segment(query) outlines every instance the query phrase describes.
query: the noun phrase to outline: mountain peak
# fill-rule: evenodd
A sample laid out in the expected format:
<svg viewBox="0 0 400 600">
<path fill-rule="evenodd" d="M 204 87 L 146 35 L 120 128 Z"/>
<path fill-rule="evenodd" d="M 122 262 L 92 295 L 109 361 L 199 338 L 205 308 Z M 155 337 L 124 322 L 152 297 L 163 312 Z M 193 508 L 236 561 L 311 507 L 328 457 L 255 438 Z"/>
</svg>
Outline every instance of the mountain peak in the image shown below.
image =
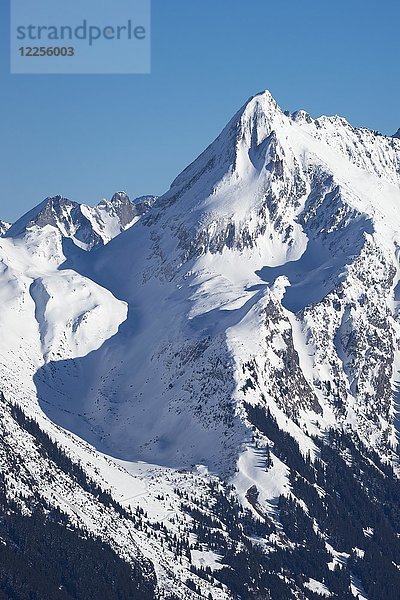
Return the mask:
<svg viewBox="0 0 400 600">
<path fill-rule="evenodd" d="M 51 196 L 45 198 L 43 202 L 36 207 L 39 209 L 39 214 L 47 211 L 54 211 L 57 213 L 67 207 L 71 208 L 79 206 L 78 202 L 69 199 L 61 195 L 57 195 Z"/>
<path fill-rule="evenodd" d="M 71 220 L 70 214 L 75 209 L 79 208 L 79 204 L 59 195 L 46 198 L 39 204 L 19 219 L 9 229 L 6 233 L 6 237 L 16 237 L 21 235 L 34 226 L 42 228 L 48 225 L 57 227 L 60 221 Z"/>
<path fill-rule="evenodd" d="M 127 193 L 123 191 L 115 192 L 111 199 L 111 203 L 115 205 L 116 204 L 126 204 L 131 203 L 130 199 Z"/>
<path fill-rule="evenodd" d="M 267 90 L 253 96 L 247 101 L 239 112 L 241 121 L 246 122 L 249 118 L 253 121 L 268 119 L 270 119 L 277 114 L 283 114 L 278 104 L 270 92 Z"/>
<path fill-rule="evenodd" d="M 400 128 L 399 128 L 396 133 L 392 135 L 393 138 L 397 138 L 400 139 Z"/>
<path fill-rule="evenodd" d="M 269 90 L 266 90 L 259 92 L 251 97 L 246 104 L 246 107 L 255 103 L 264 107 L 268 106 L 274 109 L 280 110 L 279 106 L 275 99 Z"/>
<path fill-rule="evenodd" d="M 288 115 L 292 118 L 293 121 L 300 123 L 304 123 L 304 122 L 308 123 L 312 123 L 313 120 L 311 116 L 304 110 L 298 110 Z"/>
<path fill-rule="evenodd" d="M 53 196 L 50 196 L 45 198 L 44 203 L 51 204 L 72 203 L 70 202 L 75 203 L 75 202 L 68 199 L 69 198 L 64 197 L 61 195 L 57 195 Z"/>
</svg>

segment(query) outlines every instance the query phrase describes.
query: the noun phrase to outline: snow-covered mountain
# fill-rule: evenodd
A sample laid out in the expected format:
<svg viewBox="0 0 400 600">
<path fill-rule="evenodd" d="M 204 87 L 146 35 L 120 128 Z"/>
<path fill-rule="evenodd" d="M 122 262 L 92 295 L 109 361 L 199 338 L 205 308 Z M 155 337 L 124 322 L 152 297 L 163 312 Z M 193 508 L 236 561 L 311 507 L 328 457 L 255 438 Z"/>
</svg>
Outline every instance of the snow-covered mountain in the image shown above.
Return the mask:
<svg viewBox="0 0 400 600">
<path fill-rule="evenodd" d="M 111 239 L 137 222 L 142 215 L 146 213 L 155 200 L 154 196 L 141 197 L 131 202 L 126 192 L 116 192 L 110 201 L 103 199 L 98 205 L 94 207 L 78 203 L 59 196 L 48 198 L 26 214 L 10 227 L 4 229 L 8 237 L 15 238 L 48 226 L 58 229 L 62 236 L 72 239 L 76 245 L 86 250 L 108 243 Z"/>
<path fill-rule="evenodd" d="M 400 160 L 399 141 L 354 128 L 338 117 L 313 120 L 305 112 L 284 115 L 268 93 L 255 97 L 238 113 L 212 145 L 180 175 L 137 226 L 94 255 L 82 272 L 129 305 L 128 317 L 117 336 L 81 361 L 86 390 L 77 400 L 79 409 L 85 408 L 86 424 L 77 419 L 77 427 L 105 450 L 125 458 L 155 459 L 180 467 L 203 462 L 222 474 L 235 469 L 239 447 L 249 437 L 239 410 L 244 401 L 267 402 L 279 415 L 299 419 L 304 429 L 317 419 L 320 430 L 337 422 L 351 425 L 367 442 L 389 457 L 395 443 L 393 393 L 397 379 L 397 249 L 400 220 L 398 209 Z M 55 389 L 73 385 L 61 360 L 37 373 L 37 385 L 51 374 Z M 64 412 L 64 401 L 52 395 L 52 417 L 58 421 L 56 405 Z M 112 399 L 110 403 L 110 380 L 103 375 L 112 370 Z M 132 440 L 128 433 L 134 422 L 138 431 Z M 254 389 L 242 391 L 249 379 Z M 69 412 L 79 411 L 69 404 Z"/>
<path fill-rule="evenodd" d="M 146 511 L 147 524 L 132 526 L 126 515 L 115 520 L 115 507 L 106 509 L 111 529 L 99 528 L 96 497 L 82 502 L 82 491 L 73 487 L 63 510 L 73 522 L 79 521 L 122 555 L 121 545 L 129 535 L 128 560 L 154 567 L 158 597 L 267 598 L 383 598 L 397 598 L 400 559 L 397 463 L 398 388 L 400 381 L 399 265 L 400 231 L 400 139 L 353 127 L 341 116 L 313 118 L 305 112 L 283 113 L 268 91 L 249 99 L 216 139 L 175 181 L 163 196 L 132 203 L 122 192 L 92 209 L 58 197 L 47 200 L 14 224 L 0 241 L 0 330 L 0 369 L 4 402 L 16 402 L 101 486 L 109 488 L 116 501 Z M 24 438 L 10 408 L 4 437 Z M 38 477 L 29 486 L 53 503 L 48 480 Z M 29 452 L 29 472 L 42 472 L 42 460 Z M 65 482 L 56 465 L 52 474 L 60 490 Z M 67 248 L 65 238 L 71 238 L 76 246 Z"/>
</svg>

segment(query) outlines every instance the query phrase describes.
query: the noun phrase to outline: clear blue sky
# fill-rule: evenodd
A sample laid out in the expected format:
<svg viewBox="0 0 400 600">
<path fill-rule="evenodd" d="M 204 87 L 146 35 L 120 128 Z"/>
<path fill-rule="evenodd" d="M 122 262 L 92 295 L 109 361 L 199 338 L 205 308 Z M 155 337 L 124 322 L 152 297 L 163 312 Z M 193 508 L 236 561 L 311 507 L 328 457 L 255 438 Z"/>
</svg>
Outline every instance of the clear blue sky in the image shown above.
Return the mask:
<svg viewBox="0 0 400 600">
<path fill-rule="evenodd" d="M 391 134 L 400 126 L 400 0 L 327 0 L 322 2 L 315 0 L 152 0 L 152 75 L 109 76 L 9 75 L 9 41 L 7 0 L 2 0 L 0 11 L 0 173 L 1 177 L 0 218 L 13 220 L 48 195 L 61 194 L 81 202 L 94 203 L 120 189 L 125 189 L 132 197 L 149 193 L 160 194 L 168 188 L 174 177 L 212 141 L 236 110 L 253 94 L 269 88 L 283 109 L 304 108 L 314 116 L 336 113 L 345 116 L 350 122 Z"/>
</svg>

